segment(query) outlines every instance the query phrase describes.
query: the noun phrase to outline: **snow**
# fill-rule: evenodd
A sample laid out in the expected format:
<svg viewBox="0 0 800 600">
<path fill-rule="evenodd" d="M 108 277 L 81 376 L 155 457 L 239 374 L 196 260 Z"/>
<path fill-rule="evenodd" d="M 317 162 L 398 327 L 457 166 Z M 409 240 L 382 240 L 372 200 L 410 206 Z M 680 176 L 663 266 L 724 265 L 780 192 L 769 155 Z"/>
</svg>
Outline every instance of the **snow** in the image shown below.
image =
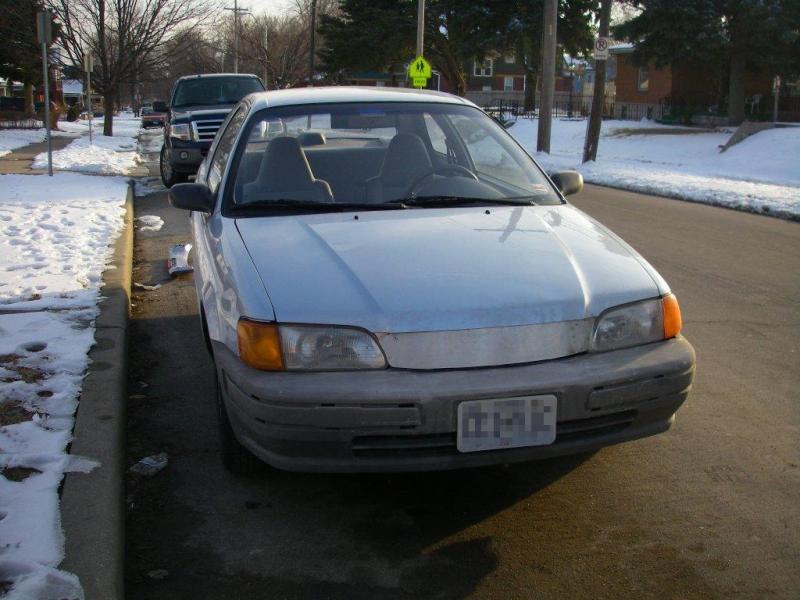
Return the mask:
<svg viewBox="0 0 800 600">
<path fill-rule="evenodd" d="M 535 153 L 538 121 L 520 119 L 508 130 L 535 158 L 547 170 L 578 169 L 587 182 L 733 208 L 793 218 L 800 218 L 800 127 L 763 130 L 720 154 L 719 149 L 730 137 L 731 130 L 696 132 L 646 121 L 603 121 L 597 162 L 581 163 L 587 121 L 552 120 L 551 154 Z"/>
<path fill-rule="evenodd" d="M 111 245 L 122 227 L 127 184 L 122 178 L 64 174 L 49 177 L 38 175 L 0 175 L 0 373 L 0 406 L 3 415 L 15 415 L 0 422 L 0 469 L 18 468 L 33 469 L 18 481 L 0 476 L 0 581 L 12 581 L 15 587 L 4 597 L 10 600 L 84 598 L 76 576 L 56 569 L 64 554 L 64 538 L 60 523 L 58 488 L 65 472 L 92 470 L 93 462 L 66 454 L 90 349 L 94 341 L 94 321 L 97 316 L 103 270 L 112 253 Z"/>
<path fill-rule="evenodd" d="M 53 152 L 53 169 L 58 170 L 64 170 L 103 174 L 112 174 L 125 175 L 142 161 L 136 151 L 137 144 L 134 138 L 120 135 L 111 137 L 95 135 L 92 142 L 85 136 L 77 139 L 71 143 L 64 149 Z M 47 168 L 47 152 L 36 155 L 33 168 Z"/>
<path fill-rule="evenodd" d="M 109 250 L 108 246 L 119 230 L 124 209 L 122 204 L 127 192 L 127 184 L 123 178 L 93 177 L 64 173 L 51 178 L 33 175 L 0 175 L 0 310 L 10 308 L 58 308 L 95 305 L 99 296 L 98 287 Z"/>
</svg>

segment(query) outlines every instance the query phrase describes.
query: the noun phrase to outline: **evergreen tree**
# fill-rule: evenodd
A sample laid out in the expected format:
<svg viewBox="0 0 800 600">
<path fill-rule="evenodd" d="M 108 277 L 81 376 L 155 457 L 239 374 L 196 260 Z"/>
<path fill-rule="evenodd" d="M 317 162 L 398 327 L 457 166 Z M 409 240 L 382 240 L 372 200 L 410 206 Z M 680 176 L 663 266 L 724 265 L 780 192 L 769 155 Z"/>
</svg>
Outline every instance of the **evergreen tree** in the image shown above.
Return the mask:
<svg viewBox="0 0 800 600">
<path fill-rule="evenodd" d="M 24 85 L 25 112 L 30 115 L 34 113 L 33 89 L 42 83 L 42 57 L 41 46 L 38 42 L 36 25 L 37 13 L 45 9 L 44 2 L 40 0 L 0 0 L 0 76 L 13 81 L 19 81 Z M 53 23 L 53 37 L 57 38 L 59 30 L 57 23 Z"/>
<path fill-rule="evenodd" d="M 616 36 L 634 41 L 636 48 L 634 58 L 639 65 L 651 62 L 658 66 L 702 60 L 709 70 L 723 73 L 728 79 L 727 94 L 728 116 L 730 124 L 739 125 L 744 119 L 745 96 L 744 81 L 746 71 L 773 76 L 779 74 L 786 77 L 795 76 L 800 70 L 800 2 L 796 0 L 694 0 L 690 2 L 676 2 L 672 0 L 630 0 L 641 11 L 637 16 L 613 29 Z"/>
</svg>

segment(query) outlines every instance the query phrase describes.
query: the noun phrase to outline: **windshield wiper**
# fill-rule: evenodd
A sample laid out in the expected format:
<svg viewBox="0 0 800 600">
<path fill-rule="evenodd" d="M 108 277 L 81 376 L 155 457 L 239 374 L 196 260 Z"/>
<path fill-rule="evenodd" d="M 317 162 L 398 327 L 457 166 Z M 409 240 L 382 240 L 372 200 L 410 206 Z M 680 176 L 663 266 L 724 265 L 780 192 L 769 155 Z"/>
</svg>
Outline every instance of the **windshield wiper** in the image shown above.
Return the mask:
<svg viewBox="0 0 800 600">
<path fill-rule="evenodd" d="M 291 210 L 317 212 L 342 212 L 362 210 L 395 210 L 407 208 L 403 204 L 369 203 L 353 203 L 321 202 L 286 199 L 278 200 L 261 200 L 234 204 L 231 209 L 236 212 L 243 212 L 254 209 L 269 210 Z"/>
<path fill-rule="evenodd" d="M 526 196 L 507 198 L 485 198 L 439 195 L 441 196 L 417 196 L 389 201 L 383 204 L 391 204 L 407 206 L 426 207 L 445 207 L 471 205 L 477 204 L 498 205 L 523 206 L 536 205 L 531 196 Z"/>
</svg>

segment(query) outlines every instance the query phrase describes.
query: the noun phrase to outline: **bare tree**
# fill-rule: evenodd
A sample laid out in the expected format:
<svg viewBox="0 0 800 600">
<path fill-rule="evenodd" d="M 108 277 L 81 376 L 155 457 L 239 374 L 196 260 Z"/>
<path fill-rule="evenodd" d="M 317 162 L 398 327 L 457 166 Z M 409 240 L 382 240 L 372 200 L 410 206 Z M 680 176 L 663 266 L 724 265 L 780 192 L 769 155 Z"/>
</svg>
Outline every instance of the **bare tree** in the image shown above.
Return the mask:
<svg viewBox="0 0 800 600">
<path fill-rule="evenodd" d="M 61 42 L 68 60 L 74 65 L 80 65 L 84 53 L 91 53 L 96 58 L 93 79 L 103 97 L 104 113 L 103 135 L 112 136 L 114 104 L 124 82 L 136 81 L 138 75 L 154 63 L 163 60 L 162 46 L 176 30 L 183 26 L 196 26 L 211 9 L 210 0 L 47 0 L 62 26 Z"/>
</svg>

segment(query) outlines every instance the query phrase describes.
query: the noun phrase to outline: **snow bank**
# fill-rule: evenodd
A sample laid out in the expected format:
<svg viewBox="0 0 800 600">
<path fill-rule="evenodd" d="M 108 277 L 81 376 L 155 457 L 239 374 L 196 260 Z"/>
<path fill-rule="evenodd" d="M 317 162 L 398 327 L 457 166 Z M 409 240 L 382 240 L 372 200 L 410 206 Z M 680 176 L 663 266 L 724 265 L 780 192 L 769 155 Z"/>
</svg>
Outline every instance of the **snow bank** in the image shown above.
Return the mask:
<svg viewBox="0 0 800 600">
<path fill-rule="evenodd" d="M 800 128 L 773 129 L 754 135 L 722 154 L 719 149 L 731 135 L 724 131 L 687 133 L 685 129 L 655 124 L 651 122 L 604 121 L 597 162 L 580 164 L 587 121 L 563 121 L 556 118 L 553 122 L 550 154 L 535 153 L 538 120 L 520 120 L 508 130 L 537 160 L 546 170 L 577 169 L 588 182 L 734 208 L 794 218 L 800 217 Z"/>
<path fill-rule="evenodd" d="M 53 177 L 22 175 L 0 175 L 0 375 L 0 503 L 0 580 L 14 582 L 6 599 L 78 599 L 84 597 L 77 578 L 56 568 L 63 558 L 64 537 L 61 529 L 57 490 L 65 472 L 91 470 L 89 461 L 66 455 L 83 378 L 88 365 L 88 352 L 94 341 L 94 329 L 102 270 L 111 256 L 111 245 L 122 227 L 127 185 L 122 178 L 103 178 L 72 174 L 59 174 Z"/>
<path fill-rule="evenodd" d="M 126 174 L 141 161 L 136 149 L 137 145 L 135 138 L 124 136 L 118 136 L 108 137 L 100 135 L 95 135 L 92 142 L 85 136 L 75 140 L 64 149 L 53 152 L 53 169 L 102 174 L 122 175 Z M 36 155 L 33 165 L 34 168 L 47 168 L 47 152 Z"/>
</svg>

